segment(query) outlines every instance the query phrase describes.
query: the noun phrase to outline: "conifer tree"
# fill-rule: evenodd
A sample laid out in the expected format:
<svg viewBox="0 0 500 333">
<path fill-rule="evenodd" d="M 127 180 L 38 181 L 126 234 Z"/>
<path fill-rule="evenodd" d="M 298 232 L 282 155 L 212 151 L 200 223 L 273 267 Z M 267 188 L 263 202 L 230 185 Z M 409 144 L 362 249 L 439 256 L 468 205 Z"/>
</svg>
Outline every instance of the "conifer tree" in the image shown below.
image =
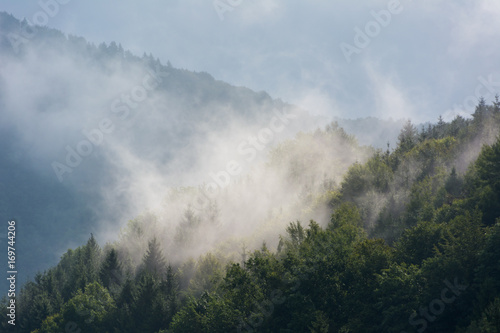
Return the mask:
<svg viewBox="0 0 500 333">
<path fill-rule="evenodd" d="M 402 129 L 398 137 L 398 148 L 397 150 L 402 152 L 403 153 L 407 152 L 413 148 L 417 142 L 417 136 L 418 132 L 417 130 L 410 120 L 408 120 L 404 127 Z"/>
<path fill-rule="evenodd" d="M 166 261 L 162 253 L 159 242 L 157 240 L 155 236 L 148 244 L 148 249 L 143 259 L 143 266 L 145 270 L 153 275 L 158 278 L 162 278 L 166 271 Z"/>
<path fill-rule="evenodd" d="M 109 289 L 114 285 L 120 285 L 122 281 L 123 275 L 121 265 L 118 259 L 118 255 L 116 250 L 113 247 L 107 254 L 101 267 L 100 274 L 100 278 L 103 286 Z"/>
</svg>

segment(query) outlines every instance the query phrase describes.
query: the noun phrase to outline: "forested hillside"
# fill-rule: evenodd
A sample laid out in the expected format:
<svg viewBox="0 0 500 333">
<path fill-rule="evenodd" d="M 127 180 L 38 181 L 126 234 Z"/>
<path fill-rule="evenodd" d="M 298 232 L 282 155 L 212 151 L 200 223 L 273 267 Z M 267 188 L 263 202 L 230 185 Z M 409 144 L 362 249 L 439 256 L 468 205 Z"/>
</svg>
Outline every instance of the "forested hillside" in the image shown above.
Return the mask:
<svg viewBox="0 0 500 333">
<path fill-rule="evenodd" d="M 118 241 L 100 246 L 92 234 L 86 244 L 64 254 L 58 265 L 38 275 L 24 287 L 17 301 L 19 306 L 17 332 L 279 332 L 500 332 L 500 103 L 498 98 L 491 106 L 480 100 L 472 119 L 457 118 L 448 124 L 442 120 L 419 131 L 410 121 L 402 128 L 395 148 L 387 151 L 360 147 L 355 139 L 335 124 L 321 130 L 301 134 L 269 150 L 266 166 L 197 205 L 203 188 L 184 188 L 171 191 L 166 202 L 182 201 L 184 209 L 153 212 L 135 218 L 122 230 Z M 256 220 L 233 233 L 239 215 L 225 213 L 226 203 L 230 208 L 247 206 L 247 210 L 236 210 Z M 291 197 L 283 199 L 287 206 L 266 207 L 278 195 Z M 249 183 L 261 192 L 261 198 L 244 195 Z M 173 230 L 167 227 L 169 218 L 182 220 Z M 264 173 L 278 177 L 277 185 L 259 182 L 272 179 Z M 285 187 L 265 194 L 266 186 L 276 188 Z M 315 221 L 304 219 L 316 215 Z M 2 323 L 8 322 L 2 312 Z"/>
<path fill-rule="evenodd" d="M 214 150 L 222 150 L 220 142 L 239 142 L 249 132 L 267 125 L 276 112 L 284 115 L 292 113 L 295 117 L 280 134 L 284 139 L 301 129 L 315 127 L 317 119 L 294 106 L 272 98 L 266 92 L 256 92 L 244 87 L 236 87 L 215 79 L 207 73 L 197 73 L 162 63 L 151 55 L 134 55 L 115 42 L 94 45 L 83 38 L 45 27 L 35 27 L 6 13 L 0 12 L 0 155 L 0 214 L 7 219 L 17 219 L 20 235 L 17 252 L 24 259 L 18 262 L 20 282 L 55 263 L 64 251 L 85 241 L 88 234 L 99 230 L 105 225 L 113 229 L 148 207 L 156 193 L 146 196 L 141 188 L 154 175 L 153 183 L 184 184 L 196 184 L 206 181 L 207 170 L 200 173 L 196 166 L 214 164 L 209 158 L 200 160 L 203 151 L 210 157 Z M 86 142 L 91 152 L 75 155 Z M 109 125 L 109 130 L 98 135 L 103 123 Z M 244 130 L 237 124 L 246 124 Z M 0 287 L 6 286 L 3 280 Z"/>
</svg>

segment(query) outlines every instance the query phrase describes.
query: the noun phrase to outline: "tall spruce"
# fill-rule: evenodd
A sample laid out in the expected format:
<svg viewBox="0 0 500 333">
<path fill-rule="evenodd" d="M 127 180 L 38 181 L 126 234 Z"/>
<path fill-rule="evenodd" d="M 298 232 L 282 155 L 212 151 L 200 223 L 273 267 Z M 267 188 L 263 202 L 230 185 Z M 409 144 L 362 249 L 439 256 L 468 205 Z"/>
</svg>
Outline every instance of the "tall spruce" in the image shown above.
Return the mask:
<svg viewBox="0 0 500 333">
<path fill-rule="evenodd" d="M 119 263 L 117 251 L 113 247 L 106 255 L 106 256 L 101 267 L 100 274 L 100 278 L 103 286 L 109 289 L 114 286 L 118 286 L 122 284 L 123 278 L 123 274 L 120 262 Z"/>
<path fill-rule="evenodd" d="M 166 262 L 165 258 L 162 253 L 160 245 L 156 237 L 154 237 L 148 244 L 148 249 L 146 253 L 143 258 L 143 264 L 144 270 L 152 274 L 158 278 L 163 278 L 166 271 Z"/>
</svg>

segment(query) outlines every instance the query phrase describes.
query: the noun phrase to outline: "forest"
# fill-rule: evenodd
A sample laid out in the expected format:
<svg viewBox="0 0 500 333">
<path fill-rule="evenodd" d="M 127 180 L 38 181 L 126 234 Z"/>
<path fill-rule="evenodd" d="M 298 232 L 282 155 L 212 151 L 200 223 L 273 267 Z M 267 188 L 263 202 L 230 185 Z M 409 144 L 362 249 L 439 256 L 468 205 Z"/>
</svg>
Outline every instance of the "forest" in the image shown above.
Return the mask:
<svg viewBox="0 0 500 333">
<path fill-rule="evenodd" d="M 16 299 L 18 310 L 14 332 L 52 333 L 67 332 L 322 332 L 500 332 L 500 106 L 498 96 L 491 105 L 480 99 L 472 118 L 468 119 L 458 116 L 449 123 L 440 118 L 437 123 L 418 128 L 408 121 L 401 130 L 396 148 L 370 150 L 370 158 L 350 164 L 341 181 L 320 185 L 320 190 L 301 193 L 312 211 L 323 205 L 329 208 L 326 220 L 287 220 L 288 226 L 275 236 L 277 246 L 271 246 L 264 240 L 258 248 L 247 249 L 243 243 L 238 254 L 232 256 L 219 249 L 196 256 L 174 257 L 175 251 L 186 251 L 199 227 L 218 229 L 216 212 L 187 209 L 174 237 L 174 245 L 165 243 L 162 237 L 143 237 L 154 217 L 143 216 L 132 220 L 120 232 L 120 240 L 100 246 L 92 234 L 86 244 L 66 252 L 56 266 L 38 274 L 24 286 Z M 357 146 L 356 140 L 334 123 L 324 129 L 298 135 L 269 151 L 269 164 L 279 165 L 303 143 L 312 147 L 317 141 L 341 137 L 345 146 Z M 294 156 L 303 159 L 296 169 L 288 169 L 289 177 L 321 162 L 307 156 Z M 136 253 L 131 243 L 140 238 L 145 243 L 143 253 Z M 0 315 L 4 324 L 8 321 L 4 310 Z M 2 303 L 5 310 L 8 299 L 4 297 Z"/>
</svg>

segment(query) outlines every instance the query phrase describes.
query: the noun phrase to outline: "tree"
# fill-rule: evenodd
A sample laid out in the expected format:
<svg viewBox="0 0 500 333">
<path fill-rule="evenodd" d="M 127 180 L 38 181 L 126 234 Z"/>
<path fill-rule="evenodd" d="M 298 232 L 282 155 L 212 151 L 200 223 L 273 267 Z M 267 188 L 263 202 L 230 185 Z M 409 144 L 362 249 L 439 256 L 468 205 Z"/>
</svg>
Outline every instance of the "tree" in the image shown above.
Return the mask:
<svg viewBox="0 0 500 333">
<path fill-rule="evenodd" d="M 113 247 L 107 254 L 101 267 L 100 272 L 100 278 L 103 286 L 111 290 L 113 287 L 121 285 L 123 278 L 123 274 L 120 262 L 119 263 L 117 251 Z"/>
<path fill-rule="evenodd" d="M 500 276 L 500 247 L 498 246 L 500 243 L 500 220 L 498 220 L 496 224 L 490 229 L 483 249 L 479 256 L 477 271 L 474 284 L 475 284 L 478 291 L 477 294 L 477 305 L 479 309 L 484 309 L 489 303 L 494 301 L 494 298 L 500 296 L 500 281 L 498 277 Z"/>
<path fill-rule="evenodd" d="M 412 123 L 409 119 L 402 129 L 398 137 L 398 146 L 397 151 L 401 153 L 404 153 L 410 151 L 417 143 L 417 138 L 418 132 L 416 128 Z"/>
<path fill-rule="evenodd" d="M 419 301 L 419 295 L 421 288 L 421 283 L 420 272 L 417 266 L 402 264 L 401 265 L 393 263 L 389 268 L 383 270 L 377 277 L 378 286 L 374 292 L 376 301 L 375 306 L 379 313 L 378 317 L 374 318 L 373 327 L 371 332 L 396 332 L 407 331 L 412 328 L 409 323 L 409 319 L 421 305 Z"/>
<path fill-rule="evenodd" d="M 194 299 L 190 299 L 186 305 L 177 312 L 172 321 L 171 325 L 170 325 L 172 332 L 181 333 L 203 332 L 207 330 L 202 322 L 204 313 L 199 313 L 199 308 L 198 303 Z"/>
<path fill-rule="evenodd" d="M 446 124 L 441 115 L 440 115 L 438 119 L 438 122 L 435 128 L 437 132 L 436 134 L 438 134 L 433 138 L 442 138 L 446 135 L 445 132 L 446 128 Z"/>
<path fill-rule="evenodd" d="M 496 332 L 500 332 L 500 299 L 498 296 L 484 311 L 478 325 L 481 332 L 489 332 L 493 333 Z"/>
<path fill-rule="evenodd" d="M 451 195 L 455 197 L 458 197 L 461 193 L 463 185 L 463 184 L 462 180 L 458 177 L 455 166 L 453 167 L 451 172 L 447 180 L 446 179 L 445 187 L 446 191 Z"/>
<path fill-rule="evenodd" d="M 189 283 L 189 291 L 192 296 L 199 297 L 204 292 L 214 292 L 222 280 L 223 274 L 223 265 L 217 257 L 211 253 L 208 253 L 200 257 L 197 262 L 194 274 Z M 174 276 L 172 272 L 172 269 L 169 265 L 169 274 L 167 274 L 167 281 L 174 281 Z M 172 286 L 167 289 L 173 290 L 173 286 L 172 282 L 169 282 Z"/>
<path fill-rule="evenodd" d="M 337 229 L 351 225 L 353 226 L 360 227 L 362 226 L 362 221 L 361 216 L 359 210 L 355 204 L 351 202 L 343 202 L 334 212 L 331 216 L 331 219 L 328 228 L 333 231 Z"/>
<path fill-rule="evenodd" d="M 367 178 L 366 173 L 364 166 L 357 162 L 350 166 L 348 171 L 345 176 L 341 184 L 341 192 L 343 197 L 348 200 L 357 197 L 366 192 L 370 184 Z"/>
<path fill-rule="evenodd" d="M 374 292 L 379 286 L 377 279 L 377 275 L 382 273 L 382 271 L 389 268 L 392 263 L 393 251 L 382 239 L 367 239 L 356 244 L 348 259 L 345 271 L 340 276 L 340 280 L 344 286 L 345 294 L 350 296 L 344 298 L 342 306 L 347 322 L 342 328 L 348 332 L 368 332 L 373 330 L 373 324 L 374 320 L 379 314 L 376 304 L 378 300 Z M 356 316 L 351 314 L 356 312 Z"/>
<path fill-rule="evenodd" d="M 492 146 L 484 145 L 482 150 L 474 166 L 469 171 L 468 178 L 469 188 L 472 192 L 472 204 L 477 204 L 483 213 L 483 222 L 488 225 L 492 225 L 496 218 L 500 217 L 500 136 Z"/>
<path fill-rule="evenodd" d="M 111 314 L 113 314 L 116 307 L 114 302 L 106 288 L 102 287 L 99 283 L 93 282 L 85 287 L 85 292 L 80 291 L 70 300 L 66 303 L 62 310 L 63 322 L 74 322 L 82 331 L 91 332 L 107 332 L 110 328 Z"/>
<path fill-rule="evenodd" d="M 294 249 L 298 249 L 299 245 L 304 241 L 305 237 L 305 232 L 302 226 L 299 221 L 291 222 L 286 229 L 287 237 L 280 236 L 280 241 L 278 247 L 278 254 L 283 250 L 288 251 Z"/>
<path fill-rule="evenodd" d="M 324 312 L 320 311 L 317 311 L 315 315 L 315 320 L 316 321 L 312 322 L 311 327 L 309 327 L 311 333 L 328 333 L 329 331 L 328 317 L 326 316 Z"/>
<path fill-rule="evenodd" d="M 495 96 L 495 100 L 493 104 L 493 109 L 494 115 L 498 116 L 500 113 L 500 97 L 497 93 Z"/>
<path fill-rule="evenodd" d="M 98 281 L 99 279 L 99 270 L 102 252 L 93 234 L 91 236 L 87 242 L 87 243 L 82 249 L 79 254 L 79 260 L 77 268 L 77 284 L 78 288 L 83 290 L 87 284 Z"/>
<path fill-rule="evenodd" d="M 43 321 L 41 325 L 39 330 L 35 330 L 34 332 L 39 333 L 55 333 L 63 331 L 64 329 L 63 324 L 64 326 L 64 321 L 61 314 L 57 312 L 57 314 L 49 316 Z"/>
<path fill-rule="evenodd" d="M 199 216 L 198 217 L 190 206 L 184 211 L 184 216 L 182 220 L 177 227 L 175 239 L 178 244 L 186 246 L 192 241 L 197 230 L 201 223 L 201 220 Z M 215 223 L 217 218 L 218 210 L 217 206 L 215 201 L 210 203 L 209 210 L 210 210 L 213 218 L 213 222 Z"/>
<path fill-rule="evenodd" d="M 473 115 L 474 121 L 477 124 L 482 124 L 486 116 L 487 110 L 487 108 L 485 100 L 483 97 L 481 97 Z"/>
<path fill-rule="evenodd" d="M 395 246 L 396 250 L 396 258 L 398 262 L 416 265 L 421 265 L 424 260 L 434 256 L 435 252 L 438 248 L 439 243 L 443 234 L 443 226 L 435 223 L 427 222 L 420 222 L 415 226 L 404 231 L 403 235 L 400 237 Z"/>
<path fill-rule="evenodd" d="M 133 333 L 134 325 L 135 327 L 132 306 L 136 292 L 136 287 L 133 280 L 127 278 L 123 284 L 122 288 L 116 302 L 118 310 L 115 317 L 116 319 L 116 327 L 123 332 L 128 332 Z"/>
<path fill-rule="evenodd" d="M 159 282 L 151 272 L 147 270 L 141 274 L 137 284 L 138 284 L 134 299 L 131 305 L 131 311 L 133 319 L 133 327 L 139 332 L 156 332 L 162 328 L 163 314 L 161 311 L 161 305 L 159 309 L 158 302 Z"/>
<path fill-rule="evenodd" d="M 143 269 L 158 278 L 163 278 L 166 270 L 166 261 L 162 253 L 159 242 L 155 236 L 151 241 L 148 242 L 148 249 L 146 253 L 143 258 L 142 265 Z"/>
<path fill-rule="evenodd" d="M 179 290 L 178 281 L 176 275 L 174 274 L 172 266 L 168 265 L 166 273 L 166 279 L 161 282 L 160 288 L 162 292 L 162 297 L 165 302 L 165 307 L 164 311 L 166 315 L 164 321 L 169 324 L 173 317 L 179 308 L 178 303 Z"/>
</svg>

